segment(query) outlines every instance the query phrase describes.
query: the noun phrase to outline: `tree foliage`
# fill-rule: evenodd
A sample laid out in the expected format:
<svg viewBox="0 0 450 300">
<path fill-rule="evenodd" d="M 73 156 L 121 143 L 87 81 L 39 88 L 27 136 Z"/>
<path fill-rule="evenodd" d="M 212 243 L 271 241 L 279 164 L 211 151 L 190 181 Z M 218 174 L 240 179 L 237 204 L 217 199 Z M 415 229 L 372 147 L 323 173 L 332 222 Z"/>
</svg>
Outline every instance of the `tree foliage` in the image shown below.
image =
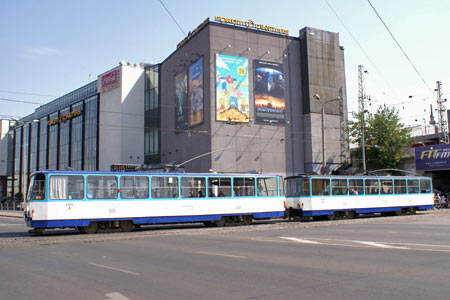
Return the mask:
<svg viewBox="0 0 450 300">
<path fill-rule="evenodd" d="M 364 135 L 367 170 L 383 169 L 388 168 L 398 168 L 398 165 L 403 156 L 404 148 L 412 143 L 411 129 L 406 127 L 401 123 L 398 110 L 384 106 L 380 106 L 375 114 L 370 113 L 365 115 L 364 128 Z M 362 158 L 361 133 L 361 126 L 362 116 L 360 112 L 354 121 L 349 121 L 349 142 L 358 145 L 358 149 L 355 154 L 357 158 Z"/>
</svg>

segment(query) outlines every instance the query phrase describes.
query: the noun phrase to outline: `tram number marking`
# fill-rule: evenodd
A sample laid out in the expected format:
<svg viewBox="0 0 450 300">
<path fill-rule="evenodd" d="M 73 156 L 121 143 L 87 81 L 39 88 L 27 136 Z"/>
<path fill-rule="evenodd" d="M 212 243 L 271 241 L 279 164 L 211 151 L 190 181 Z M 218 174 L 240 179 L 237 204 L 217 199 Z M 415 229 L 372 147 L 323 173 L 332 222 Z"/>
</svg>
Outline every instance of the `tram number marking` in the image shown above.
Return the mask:
<svg viewBox="0 0 450 300">
<path fill-rule="evenodd" d="M 66 203 L 65 205 L 66 211 L 71 211 L 73 209 L 74 205 L 73 203 Z"/>
</svg>

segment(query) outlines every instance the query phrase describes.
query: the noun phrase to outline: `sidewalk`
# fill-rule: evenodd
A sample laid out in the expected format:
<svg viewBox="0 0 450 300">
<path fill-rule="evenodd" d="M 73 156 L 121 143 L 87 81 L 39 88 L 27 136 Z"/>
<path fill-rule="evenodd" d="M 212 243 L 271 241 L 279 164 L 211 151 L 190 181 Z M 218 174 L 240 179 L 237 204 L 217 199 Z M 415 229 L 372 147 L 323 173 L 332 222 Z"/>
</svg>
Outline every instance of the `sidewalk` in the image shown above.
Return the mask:
<svg viewBox="0 0 450 300">
<path fill-rule="evenodd" d="M 24 216 L 24 212 L 20 210 L 0 210 L 0 216 L 12 217 L 19 218 L 23 218 Z"/>
</svg>

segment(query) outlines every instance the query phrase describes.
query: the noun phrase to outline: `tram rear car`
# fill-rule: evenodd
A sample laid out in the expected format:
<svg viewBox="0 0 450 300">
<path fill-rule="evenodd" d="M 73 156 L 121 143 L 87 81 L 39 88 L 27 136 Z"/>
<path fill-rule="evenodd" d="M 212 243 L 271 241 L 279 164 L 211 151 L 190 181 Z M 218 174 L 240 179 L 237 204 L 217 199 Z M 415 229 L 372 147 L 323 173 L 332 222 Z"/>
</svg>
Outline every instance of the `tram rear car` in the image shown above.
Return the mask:
<svg viewBox="0 0 450 300">
<path fill-rule="evenodd" d="M 286 178 L 286 213 L 288 217 L 303 216 L 314 217 L 318 219 L 351 218 L 357 214 L 378 213 L 385 215 L 399 215 L 403 213 L 409 213 L 413 214 L 418 210 L 433 209 L 433 197 L 431 179 L 424 177 L 377 177 L 367 176 L 363 177 L 345 176 L 294 176 Z"/>
</svg>

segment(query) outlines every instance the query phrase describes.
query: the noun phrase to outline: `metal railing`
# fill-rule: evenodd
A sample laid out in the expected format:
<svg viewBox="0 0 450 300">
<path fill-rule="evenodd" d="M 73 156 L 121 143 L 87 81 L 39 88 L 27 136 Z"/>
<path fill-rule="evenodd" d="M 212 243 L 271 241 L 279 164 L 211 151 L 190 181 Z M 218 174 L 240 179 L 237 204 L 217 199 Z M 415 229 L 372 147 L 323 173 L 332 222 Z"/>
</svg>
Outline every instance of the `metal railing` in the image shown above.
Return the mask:
<svg viewBox="0 0 450 300">
<path fill-rule="evenodd" d="M 19 200 L 14 200 L 10 201 L 7 201 L 0 203 L 0 210 L 19 211 L 23 210 L 23 201 Z"/>
</svg>

